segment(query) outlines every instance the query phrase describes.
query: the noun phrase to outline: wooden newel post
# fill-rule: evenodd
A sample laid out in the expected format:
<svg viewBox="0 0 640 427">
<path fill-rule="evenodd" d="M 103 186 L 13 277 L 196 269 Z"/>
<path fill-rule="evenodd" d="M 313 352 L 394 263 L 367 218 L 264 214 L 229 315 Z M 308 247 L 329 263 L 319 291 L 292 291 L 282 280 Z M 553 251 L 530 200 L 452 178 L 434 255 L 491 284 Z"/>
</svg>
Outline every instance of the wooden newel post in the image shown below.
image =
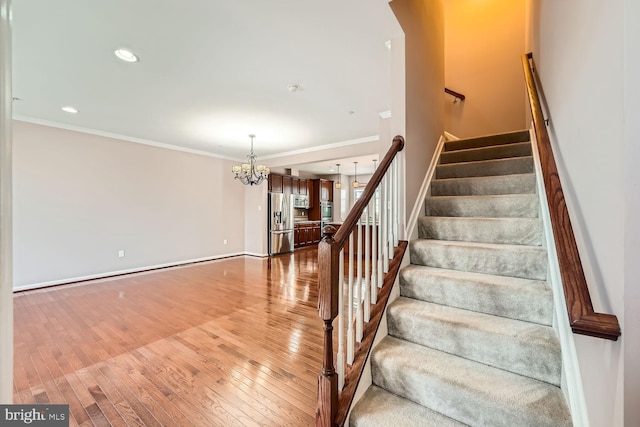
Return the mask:
<svg viewBox="0 0 640 427">
<path fill-rule="evenodd" d="M 319 277 L 319 290 L 318 305 L 319 315 L 324 323 L 323 367 L 318 379 L 318 406 L 316 416 L 316 427 L 336 427 L 336 418 L 338 406 L 338 380 L 333 359 L 333 347 L 332 343 L 333 321 L 338 314 L 339 248 L 333 238 L 337 228 L 330 225 L 323 229 L 323 238 L 318 247 Z"/>
</svg>

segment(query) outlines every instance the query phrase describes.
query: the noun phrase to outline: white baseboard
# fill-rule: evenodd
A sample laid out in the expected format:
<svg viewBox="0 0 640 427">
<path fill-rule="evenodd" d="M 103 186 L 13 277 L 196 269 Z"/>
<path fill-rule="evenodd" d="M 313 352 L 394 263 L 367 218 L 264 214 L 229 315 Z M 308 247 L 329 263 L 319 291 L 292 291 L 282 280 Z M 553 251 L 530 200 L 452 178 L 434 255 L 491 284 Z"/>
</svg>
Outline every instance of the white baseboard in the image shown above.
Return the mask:
<svg viewBox="0 0 640 427">
<path fill-rule="evenodd" d="M 242 255 L 264 258 L 270 256 L 266 253 L 262 253 L 250 252 L 247 251 L 242 254 Z"/>
<path fill-rule="evenodd" d="M 568 403 L 574 426 L 586 427 L 590 426 L 586 401 L 573 334 L 568 318 L 565 297 L 560 272 L 554 237 L 551 224 L 550 216 L 542 174 L 536 136 L 532 126 L 530 130 L 530 137 L 533 144 L 532 149 L 537 180 L 537 189 L 540 205 L 540 215 L 543 222 L 544 236 L 544 244 L 548 252 L 549 267 L 548 280 L 553 292 L 554 302 L 554 327 L 557 332 L 561 347 L 562 359 L 562 388 Z"/>
<path fill-rule="evenodd" d="M 68 284 L 117 276 L 155 270 L 165 268 L 181 266 L 187 264 L 210 261 L 233 257 L 248 255 L 248 256 L 263 257 L 269 256 L 266 254 L 261 254 L 250 252 L 236 252 L 207 257 L 192 259 L 160 264 L 115 271 L 83 276 L 74 277 L 57 280 L 17 286 L 13 287 L 14 292 L 31 290 L 59 285 Z"/>
<path fill-rule="evenodd" d="M 405 234 L 410 241 L 416 228 L 418 217 L 424 213 L 424 200 L 430 187 L 430 184 L 433 178 L 439 158 L 444 146 L 444 144 L 447 140 L 445 136 L 441 136 L 439 139 L 428 169 L 420 189 L 406 227 Z"/>
</svg>

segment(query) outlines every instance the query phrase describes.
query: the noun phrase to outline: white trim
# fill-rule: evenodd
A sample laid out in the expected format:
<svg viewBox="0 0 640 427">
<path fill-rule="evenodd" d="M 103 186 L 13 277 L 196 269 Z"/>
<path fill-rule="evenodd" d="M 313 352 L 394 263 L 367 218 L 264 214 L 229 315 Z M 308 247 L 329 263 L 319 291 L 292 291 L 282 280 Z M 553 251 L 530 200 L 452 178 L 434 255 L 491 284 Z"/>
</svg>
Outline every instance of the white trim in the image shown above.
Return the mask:
<svg viewBox="0 0 640 427">
<path fill-rule="evenodd" d="M 586 427 L 590 426 L 586 401 L 573 334 L 569 323 L 564 292 L 559 267 L 558 259 L 544 184 L 542 177 L 541 165 L 536 136 L 532 126 L 530 133 L 538 194 L 540 206 L 540 216 L 543 222 L 545 244 L 548 254 L 548 282 L 553 292 L 554 300 L 554 326 L 557 332 L 561 347 L 563 373 L 562 388 L 568 403 L 574 426 Z"/>
<path fill-rule="evenodd" d="M 11 23 L 12 5 L 11 0 L 0 0 L 0 211 L 0 349 L 0 404 L 13 404 L 13 363 L 14 353 L 12 344 L 14 335 L 13 324 L 13 302 L 12 293 L 13 271 L 12 216 L 12 124 L 10 119 L 12 110 L 12 37 Z"/>
<path fill-rule="evenodd" d="M 268 253 L 261 253 L 245 251 L 241 255 L 257 257 L 264 258 L 269 256 Z"/>
<path fill-rule="evenodd" d="M 436 167 L 445 142 L 446 142 L 445 136 L 441 136 L 435 150 L 418 195 L 405 229 L 405 238 L 410 239 L 415 230 L 417 222 L 419 216 L 424 213 L 424 200 L 430 187 L 431 182 L 435 173 Z"/>
<path fill-rule="evenodd" d="M 236 161 L 244 161 L 244 159 L 239 159 L 200 150 L 193 149 L 160 142 L 103 131 L 49 121 L 22 115 L 17 115 L 13 114 L 13 119 L 19 121 L 42 125 L 57 128 L 84 133 L 141 144 L 161 148 L 184 152 L 227 160 Z"/>
<path fill-rule="evenodd" d="M 380 140 L 380 135 L 373 135 L 371 136 L 365 137 L 323 145 L 310 147 L 266 156 L 260 156 L 260 160 L 265 160 L 272 159 L 294 155 L 302 154 L 324 150 L 337 148 L 371 142 L 375 142 Z"/>
<path fill-rule="evenodd" d="M 446 131 L 444 133 L 444 137 L 445 137 L 447 141 L 457 140 L 461 139 L 457 137 Z"/>
<path fill-rule="evenodd" d="M 14 292 L 30 290 L 59 285 L 105 278 L 109 278 L 115 276 L 144 272 L 152 272 L 159 269 L 180 266 L 188 264 L 210 261 L 239 256 L 247 256 L 266 257 L 269 255 L 250 252 L 237 252 L 193 259 L 179 261 L 129 269 L 69 278 L 58 280 L 18 286 L 13 288 Z"/>
</svg>

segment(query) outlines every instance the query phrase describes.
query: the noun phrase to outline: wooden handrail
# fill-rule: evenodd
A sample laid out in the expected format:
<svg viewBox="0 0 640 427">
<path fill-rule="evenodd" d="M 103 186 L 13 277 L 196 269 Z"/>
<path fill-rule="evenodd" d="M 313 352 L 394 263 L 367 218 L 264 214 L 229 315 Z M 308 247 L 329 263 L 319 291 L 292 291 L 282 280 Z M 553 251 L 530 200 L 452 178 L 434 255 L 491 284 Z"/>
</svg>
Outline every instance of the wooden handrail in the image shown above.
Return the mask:
<svg viewBox="0 0 640 427">
<path fill-rule="evenodd" d="M 463 101 L 467 98 L 466 97 L 465 95 L 445 87 L 444 91 L 448 94 L 454 96 L 454 97 Z"/>
<path fill-rule="evenodd" d="M 570 324 L 574 333 L 612 340 L 616 341 L 621 334 L 619 323 L 615 315 L 594 312 L 592 303 L 577 246 L 551 145 L 534 77 L 535 66 L 532 53 L 522 55 L 522 62 L 527 88 L 528 96 L 538 143 L 542 172 L 555 242 Z"/>
<path fill-rule="evenodd" d="M 373 196 L 397 153 L 403 150 L 404 144 L 404 138 L 398 135 L 394 138 L 391 146 L 371 178 L 368 182 L 363 194 L 354 205 L 347 217 L 335 235 L 334 240 L 338 247 L 338 252 L 342 249 L 347 241 L 348 237 L 355 228 L 360 218 Z"/>
<path fill-rule="evenodd" d="M 333 321 L 338 316 L 339 294 L 339 269 L 340 253 L 347 241 L 349 236 L 355 229 L 364 211 L 375 194 L 377 189 L 391 165 L 395 157 L 404 147 L 404 138 L 400 136 L 395 136 L 392 144 L 368 183 L 360 199 L 356 202 L 338 231 L 331 224 L 323 229 L 324 239 L 318 244 L 319 281 L 318 312 L 324 324 L 323 366 L 318 379 L 318 407 L 316 415 L 316 426 L 337 426 L 338 402 L 338 380 L 333 358 Z"/>
</svg>

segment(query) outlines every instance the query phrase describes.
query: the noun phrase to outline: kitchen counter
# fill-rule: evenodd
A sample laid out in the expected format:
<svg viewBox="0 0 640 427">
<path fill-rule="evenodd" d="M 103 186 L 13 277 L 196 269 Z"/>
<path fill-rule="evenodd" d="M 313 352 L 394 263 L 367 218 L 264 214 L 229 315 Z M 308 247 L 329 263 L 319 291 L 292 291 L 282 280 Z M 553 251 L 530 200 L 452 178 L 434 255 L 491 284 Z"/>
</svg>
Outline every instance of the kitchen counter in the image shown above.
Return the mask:
<svg viewBox="0 0 640 427">
<path fill-rule="evenodd" d="M 296 220 L 295 219 L 294 224 L 310 224 L 321 223 L 321 221 L 317 220 Z"/>
</svg>

